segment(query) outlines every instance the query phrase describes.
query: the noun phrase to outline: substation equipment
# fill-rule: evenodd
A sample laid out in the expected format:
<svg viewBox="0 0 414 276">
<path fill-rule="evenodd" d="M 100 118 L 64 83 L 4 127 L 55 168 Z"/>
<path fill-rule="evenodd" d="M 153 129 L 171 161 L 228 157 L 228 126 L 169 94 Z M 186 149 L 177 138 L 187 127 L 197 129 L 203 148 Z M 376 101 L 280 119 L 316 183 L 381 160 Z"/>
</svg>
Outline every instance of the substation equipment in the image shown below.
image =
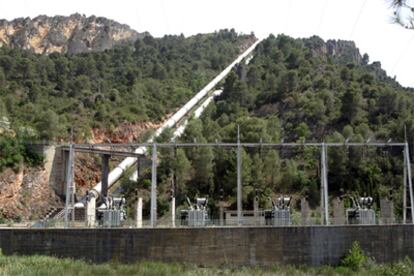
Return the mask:
<svg viewBox="0 0 414 276">
<path fill-rule="evenodd" d="M 208 199 L 204 198 L 196 198 L 195 203 L 195 204 L 192 203 L 188 197 L 187 196 L 187 200 L 189 207 L 189 209 L 181 210 L 180 215 L 181 221 L 181 225 L 186 226 L 195 227 L 206 226 L 209 220 L 208 211 Z"/>
<path fill-rule="evenodd" d="M 291 199 L 290 197 L 282 196 L 278 198 L 277 197 L 276 204 L 271 198 L 270 200 L 272 204 L 272 209 L 264 211 L 265 221 L 266 225 L 281 226 L 289 226 L 292 224 L 291 219 L 290 205 Z"/>
<path fill-rule="evenodd" d="M 136 160 L 141 157 L 147 158 L 146 154 L 119 150 L 125 148 L 144 148 L 151 151 L 152 159 L 151 193 L 150 202 L 150 227 L 157 227 L 157 184 L 158 148 L 180 148 L 211 147 L 236 149 L 237 155 L 237 225 L 243 225 L 242 186 L 242 167 L 241 148 L 266 148 L 319 147 L 321 151 L 320 162 L 321 224 L 329 225 L 328 177 L 327 154 L 328 148 L 369 147 L 398 147 L 402 148 L 404 164 L 403 177 L 403 223 L 407 223 L 407 209 L 411 216 L 411 221 L 414 225 L 414 204 L 411 169 L 408 143 L 386 142 L 373 142 L 357 143 L 353 142 L 309 143 L 241 143 L 239 131 L 237 143 L 163 143 L 129 144 L 72 144 L 63 148 L 70 154 L 67 163 L 66 186 L 65 221 L 65 226 L 69 228 L 69 222 L 73 217 L 75 205 L 74 198 L 73 164 L 74 152 L 85 152 L 103 155 L 103 160 L 108 160 L 107 156 L 118 155 L 132 158 Z M 112 183 L 112 179 L 108 180 L 108 169 L 107 162 L 103 162 L 102 175 L 102 182 L 99 188 L 91 190 L 87 202 L 82 203 L 90 217 L 91 227 L 95 222 L 95 217 L 100 217 L 95 210 L 94 202 L 102 202 L 102 198 L 107 197 L 108 183 Z M 370 206 L 369 199 L 365 198 L 357 202 L 348 213 L 350 223 L 356 222 L 364 224 L 371 224 L 377 222 Z M 270 217 L 273 225 L 290 225 L 291 221 L 287 215 L 290 208 L 285 199 L 273 205 Z M 196 204 L 189 208 L 187 217 L 188 225 L 206 225 L 206 217 L 207 211 L 201 203 L 196 200 Z M 112 220 L 107 218 L 115 223 L 104 222 L 107 224 L 118 225 L 117 218 Z M 120 209 L 119 213 L 124 212 Z"/>
<path fill-rule="evenodd" d="M 354 197 L 350 196 L 349 197 L 352 203 L 352 207 L 346 210 L 346 223 L 349 224 L 372 225 L 376 225 L 376 216 L 375 211 L 371 208 L 373 204 L 373 197 L 360 197 L 358 201 Z"/>
<path fill-rule="evenodd" d="M 96 213 L 97 221 L 99 226 L 108 227 L 119 227 L 123 224 L 121 223 L 126 220 L 125 198 L 121 197 L 115 197 L 109 196 L 104 199 L 104 203 L 96 209 Z"/>
</svg>

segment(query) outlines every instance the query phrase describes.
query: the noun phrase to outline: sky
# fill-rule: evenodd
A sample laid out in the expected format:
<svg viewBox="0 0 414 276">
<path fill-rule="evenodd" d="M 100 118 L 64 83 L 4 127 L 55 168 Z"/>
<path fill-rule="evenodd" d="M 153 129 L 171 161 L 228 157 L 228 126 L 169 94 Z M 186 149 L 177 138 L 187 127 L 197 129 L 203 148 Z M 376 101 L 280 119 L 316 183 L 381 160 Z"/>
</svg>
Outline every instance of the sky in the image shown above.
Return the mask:
<svg viewBox="0 0 414 276">
<path fill-rule="evenodd" d="M 324 39 L 337 39 L 354 40 L 361 53 L 367 53 L 371 61 L 380 61 L 383 67 L 391 77 L 396 76 L 398 81 L 405 86 L 414 87 L 414 74 L 412 70 L 414 62 L 414 30 L 409 30 L 391 22 L 391 11 L 386 0 L 228 0 L 98 0 L 68 0 L 64 1 L 52 0 L 0 0 L 0 18 L 11 20 L 20 17 L 35 17 L 39 15 L 69 15 L 76 12 L 87 15 L 103 16 L 128 25 L 139 32 L 146 31 L 157 37 L 167 34 L 183 34 L 187 36 L 199 33 L 206 33 L 225 28 L 232 28 L 241 33 L 249 33 L 253 32 L 259 37 L 265 37 L 272 33 L 276 35 L 282 33 L 295 37 L 308 37 L 316 34 Z"/>
</svg>

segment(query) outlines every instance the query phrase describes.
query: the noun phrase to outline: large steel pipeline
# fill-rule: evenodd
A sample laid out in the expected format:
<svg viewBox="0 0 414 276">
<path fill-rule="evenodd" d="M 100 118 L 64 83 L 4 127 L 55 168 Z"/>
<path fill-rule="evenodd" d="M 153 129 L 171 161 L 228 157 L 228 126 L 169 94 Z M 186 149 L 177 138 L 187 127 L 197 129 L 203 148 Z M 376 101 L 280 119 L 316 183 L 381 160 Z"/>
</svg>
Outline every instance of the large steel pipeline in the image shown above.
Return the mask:
<svg viewBox="0 0 414 276">
<path fill-rule="evenodd" d="M 219 74 L 208 84 L 202 89 L 179 110 L 160 127 L 148 141 L 149 143 L 153 142 L 155 138 L 159 136 L 165 129 L 173 127 L 178 122 L 208 94 L 220 81 L 224 79 L 226 75 L 230 72 L 233 67 L 239 63 L 253 51 L 260 42 L 262 40 L 258 40 L 244 52 L 228 66 Z M 108 189 L 118 180 L 119 180 L 123 173 L 125 171 L 129 168 L 134 165 L 137 159 L 133 157 L 127 157 L 115 168 L 109 173 L 108 178 Z M 100 195 L 102 188 L 102 184 L 100 181 L 89 193 L 97 199 Z M 146 147 L 138 147 L 134 152 L 138 154 L 144 154 L 148 151 Z M 81 202 L 76 203 L 75 207 L 84 207 L 84 200 L 79 201 Z"/>
<path fill-rule="evenodd" d="M 191 117 L 198 118 L 199 118 L 204 111 L 214 98 L 219 96 L 222 92 L 222 90 L 216 90 L 209 96 L 207 98 L 194 112 L 193 116 Z M 188 122 L 189 119 L 187 119 L 179 125 L 174 132 L 171 138 L 172 143 L 173 142 L 183 134 L 187 126 Z M 132 180 L 136 181 L 138 178 L 138 174 L 136 170 L 135 170 L 130 178 L 130 180 Z"/>
</svg>

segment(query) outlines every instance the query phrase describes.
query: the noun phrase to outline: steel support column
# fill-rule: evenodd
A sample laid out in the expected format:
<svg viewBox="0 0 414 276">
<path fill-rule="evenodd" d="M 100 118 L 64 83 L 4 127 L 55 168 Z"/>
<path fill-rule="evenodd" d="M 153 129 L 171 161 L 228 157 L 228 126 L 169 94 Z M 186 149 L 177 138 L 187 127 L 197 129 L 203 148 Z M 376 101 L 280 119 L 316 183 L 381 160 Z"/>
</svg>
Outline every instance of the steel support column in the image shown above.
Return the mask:
<svg viewBox="0 0 414 276">
<path fill-rule="evenodd" d="M 320 171 L 321 177 L 321 209 L 321 222 L 322 224 L 329 225 L 329 217 L 328 200 L 328 196 L 327 165 L 327 148 L 325 143 L 322 143 L 321 148 L 321 173 Z"/>
<path fill-rule="evenodd" d="M 142 228 L 142 217 L 143 205 L 143 201 L 142 197 L 138 197 L 137 201 L 136 212 L 136 224 L 137 228 Z"/>
<path fill-rule="evenodd" d="M 140 177 L 140 171 L 141 173 L 140 164 L 140 160 L 141 162 L 140 158 L 137 158 L 136 165 L 136 167 L 137 181 Z"/>
<path fill-rule="evenodd" d="M 101 177 L 102 189 L 101 194 L 104 200 L 108 195 L 108 183 L 109 167 L 109 163 L 110 155 L 106 154 L 103 154 L 102 157 L 102 164 L 101 171 L 102 179 Z"/>
<path fill-rule="evenodd" d="M 237 144 L 238 142 L 237 151 L 237 217 L 238 225 L 242 225 L 242 181 L 241 168 L 242 164 L 241 155 L 240 136 L 240 130 L 238 125 L 237 132 Z"/>
<path fill-rule="evenodd" d="M 413 209 L 414 203 L 413 192 L 412 181 L 411 166 L 409 152 L 409 147 L 407 141 L 405 144 L 405 154 L 406 166 L 408 182 L 409 191 L 410 201 L 411 220 L 412 224 L 414 224 L 414 207 Z"/>
<path fill-rule="evenodd" d="M 75 189 L 73 180 L 74 166 L 74 147 L 72 143 L 69 147 L 69 150 L 68 159 L 66 163 L 67 167 L 66 168 L 66 198 L 65 202 L 64 221 L 64 227 L 68 229 L 70 222 L 70 213 L 71 215 L 72 222 L 74 219 L 74 199 Z"/>
<path fill-rule="evenodd" d="M 172 227 L 174 228 L 176 227 L 175 220 L 176 213 L 175 212 L 176 206 L 175 201 L 175 197 L 172 197 L 171 202 L 171 219 Z"/>
<path fill-rule="evenodd" d="M 328 225 L 329 225 L 329 205 L 328 186 L 328 174 L 327 155 L 327 147 L 325 143 L 324 146 L 324 152 L 325 156 L 324 157 L 324 191 L 325 209 L 325 224 Z"/>
<path fill-rule="evenodd" d="M 154 142 L 152 152 L 152 173 L 151 194 L 151 206 L 150 215 L 151 223 L 151 227 L 156 227 L 157 217 L 157 146 Z"/>
<path fill-rule="evenodd" d="M 324 222 L 324 148 L 322 145 L 321 149 L 320 166 L 320 200 L 321 224 L 325 223 Z"/>
<path fill-rule="evenodd" d="M 406 150 L 404 146 L 403 155 L 403 177 L 403 224 L 406 224 L 407 206 L 407 161 L 405 155 Z"/>
</svg>

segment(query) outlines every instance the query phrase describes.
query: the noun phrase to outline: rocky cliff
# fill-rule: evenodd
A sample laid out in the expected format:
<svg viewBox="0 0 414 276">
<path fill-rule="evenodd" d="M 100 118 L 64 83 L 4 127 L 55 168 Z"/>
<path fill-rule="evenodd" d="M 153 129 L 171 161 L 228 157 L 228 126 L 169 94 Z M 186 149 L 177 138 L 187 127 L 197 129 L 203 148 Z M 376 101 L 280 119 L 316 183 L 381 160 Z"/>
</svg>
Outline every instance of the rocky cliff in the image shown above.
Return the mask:
<svg viewBox="0 0 414 276">
<path fill-rule="evenodd" d="M 74 14 L 67 17 L 63 16 L 56 16 L 52 17 L 44 16 L 39 16 L 33 19 L 29 18 L 20 18 L 12 21 L 0 20 L 0 46 L 17 47 L 29 50 L 39 54 L 47 54 L 55 52 L 62 53 L 78 53 L 96 51 L 102 51 L 110 48 L 115 45 L 135 40 L 138 38 L 146 35 L 146 33 L 139 33 L 131 29 L 130 27 L 105 18 L 92 16 L 88 17 L 78 14 Z"/>
<path fill-rule="evenodd" d="M 359 49 L 358 49 L 353 41 L 337 40 L 328 40 L 325 45 L 325 50 L 329 56 L 336 57 L 342 57 L 343 61 L 350 62 L 361 63 L 362 59 Z"/>
<path fill-rule="evenodd" d="M 339 40 L 327 40 L 326 42 L 318 36 L 313 36 L 309 38 L 303 39 L 305 45 L 311 52 L 313 56 L 321 57 L 325 59 L 329 57 L 335 61 L 343 64 L 352 63 L 360 64 L 360 63 L 364 62 L 363 57 L 353 41 Z"/>
</svg>

